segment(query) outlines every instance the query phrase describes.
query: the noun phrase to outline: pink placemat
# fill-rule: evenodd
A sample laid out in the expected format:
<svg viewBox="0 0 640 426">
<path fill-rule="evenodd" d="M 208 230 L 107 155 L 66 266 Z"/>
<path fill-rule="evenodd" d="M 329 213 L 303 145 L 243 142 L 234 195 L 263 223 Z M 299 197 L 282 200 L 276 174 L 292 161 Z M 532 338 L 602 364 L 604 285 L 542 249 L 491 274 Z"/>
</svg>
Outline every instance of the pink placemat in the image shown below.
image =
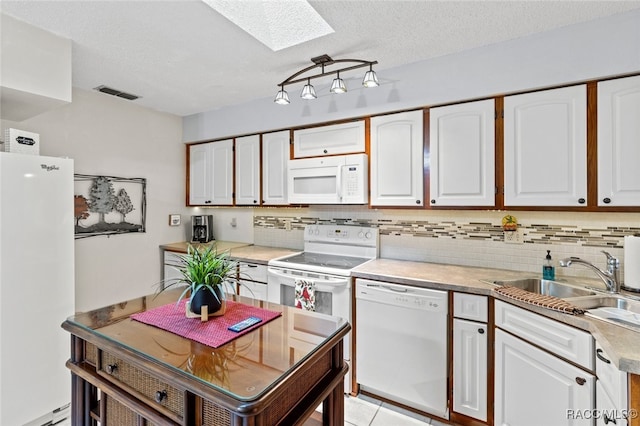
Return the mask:
<svg viewBox="0 0 640 426">
<path fill-rule="evenodd" d="M 224 315 L 217 317 L 211 317 L 208 322 L 203 322 L 198 318 L 186 318 L 185 313 L 186 298 L 179 303 L 172 303 L 129 316 L 134 320 L 157 327 L 181 336 L 215 348 L 221 346 L 238 337 L 251 331 L 280 316 L 281 312 L 267 310 L 262 308 L 231 301 L 227 301 L 226 311 Z M 251 316 L 261 318 L 261 322 L 238 333 L 230 331 L 228 327 L 241 321 Z"/>
</svg>

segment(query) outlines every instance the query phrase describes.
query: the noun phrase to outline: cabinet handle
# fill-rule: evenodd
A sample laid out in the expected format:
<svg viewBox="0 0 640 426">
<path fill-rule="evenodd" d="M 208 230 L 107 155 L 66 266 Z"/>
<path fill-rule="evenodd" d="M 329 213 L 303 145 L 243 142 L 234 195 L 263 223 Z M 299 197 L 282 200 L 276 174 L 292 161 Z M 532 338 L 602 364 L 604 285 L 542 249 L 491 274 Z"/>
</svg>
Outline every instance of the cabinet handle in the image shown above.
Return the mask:
<svg viewBox="0 0 640 426">
<path fill-rule="evenodd" d="M 324 149 L 323 152 L 325 154 L 329 153 L 328 152 L 328 150 Z"/>
<path fill-rule="evenodd" d="M 436 204 L 436 200 L 435 199 L 431 199 L 433 200 L 430 200 L 431 204 Z"/>
<path fill-rule="evenodd" d="M 422 202 L 420 200 L 416 200 L 416 204 L 420 205 L 419 204 Z"/>
<path fill-rule="evenodd" d="M 596 351 L 596 355 L 598 359 L 608 364 L 612 363 L 611 362 L 611 361 L 606 358 L 602 355 L 603 351 L 602 349 L 597 349 Z"/>
<path fill-rule="evenodd" d="M 603 414 L 603 418 L 604 424 L 608 424 L 610 422 L 614 424 L 618 424 L 617 423 L 615 419 L 616 418 L 610 418 L 605 414 Z"/>
<path fill-rule="evenodd" d="M 117 364 L 108 364 L 106 367 L 106 372 L 109 374 L 113 374 L 117 371 L 118 367 Z"/>
<path fill-rule="evenodd" d="M 478 331 L 479 334 L 484 334 L 485 332 L 486 331 L 482 328 L 479 328 Z"/>
<path fill-rule="evenodd" d="M 585 204 L 586 201 L 585 198 L 579 198 L 578 201 L 579 204 Z"/>
<path fill-rule="evenodd" d="M 207 200 L 206 199 L 205 204 L 210 204 L 211 202 L 211 200 Z"/>
<path fill-rule="evenodd" d="M 162 391 L 157 391 L 155 394 L 155 398 L 154 398 L 157 403 L 160 403 L 167 398 L 167 391 L 165 390 L 160 390 Z"/>
<path fill-rule="evenodd" d="M 611 199 L 607 197 L 608 198 L 604 198 L 603 201 L 605 204 L 609 204 L 611 203 Z"/>
<path fill-rule="evenodd" d="M 253 203 L 256 204 L 257 202 L 257 200 L 253 200 Z"/>
<path fill-rule="evenodd" d="M 245 266 L 249 267 L 250 268 L 257 268 L 258 266 L 259 265 L 251 264 L 246 264 Z"/>
<path fill-rule="evenodd" d="M 586 379 L 581 377 L 576 377 L 575 379 L 576 383 L 580 385 L 581 386 L 585 384 L 586 383 Z"/>
</svg>

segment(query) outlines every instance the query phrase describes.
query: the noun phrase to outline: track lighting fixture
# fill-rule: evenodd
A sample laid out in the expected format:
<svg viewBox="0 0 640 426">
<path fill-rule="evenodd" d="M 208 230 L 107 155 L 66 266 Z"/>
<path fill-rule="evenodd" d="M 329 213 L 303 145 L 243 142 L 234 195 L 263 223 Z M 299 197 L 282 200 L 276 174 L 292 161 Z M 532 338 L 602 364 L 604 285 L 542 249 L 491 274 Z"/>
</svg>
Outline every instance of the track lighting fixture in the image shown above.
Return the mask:
<svg viewBox="0 0 640 426">
<path fill-rule="evenodd" d="M 310 79 L 308 79 L 307 83 L 303 88 L 302 92 L 301 93 L 301 98 L 306 99 L 316 99 L 317 97 L 314 87 L 310 84 Z"/>
<path fill-rule="evenodd" d="M 367 61 L 356 59 L 333 59 L 326 54 L 310 59 L 314 64 L 295 73 L 278 85 L 280 89 L 277 94 L 274 102 L 278 104 L 285 105 L 290 103 L 288 95 L 285 90 L 285 86 L 301 82 L 306 81 L 301 93 L 300 97 L 308 100 L 318 98 L 314 88 L 310 80 L 335 74 L 336 76 L 333 81 L 330 90 L 331 93 L 344 93 L 348 91 L 344 80 L 340 77 L 340 73 L 368 66 L 369 70 L 365 74 L 362 83 L 363 86 L 367 88 L 379 86 L 378 78 L 373 70 L 373 65 L 377 64 L 377 61 Z M 339 69 L 327 70 L 325 67 L 348 63 L 352 64 Z M 316 68 L 322 69 L 319 73 L 311 75 L 303 75 Z"/>
</svg>

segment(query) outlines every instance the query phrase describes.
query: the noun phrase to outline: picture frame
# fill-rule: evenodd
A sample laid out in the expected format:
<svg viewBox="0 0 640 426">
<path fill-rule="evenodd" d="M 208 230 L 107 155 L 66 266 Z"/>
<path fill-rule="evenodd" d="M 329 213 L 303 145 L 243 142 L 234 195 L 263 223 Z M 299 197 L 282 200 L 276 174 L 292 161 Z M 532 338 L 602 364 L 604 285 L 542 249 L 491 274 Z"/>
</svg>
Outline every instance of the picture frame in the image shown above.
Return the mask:
<svg viewBox="0 0 640 426">
<path fill-rule="evenodd" d="M 179 214 L 170 214 L 169 217 L 169 225 L 172 226 L 179 226 L 181 223 L 181 215 Z"/>
</svg>

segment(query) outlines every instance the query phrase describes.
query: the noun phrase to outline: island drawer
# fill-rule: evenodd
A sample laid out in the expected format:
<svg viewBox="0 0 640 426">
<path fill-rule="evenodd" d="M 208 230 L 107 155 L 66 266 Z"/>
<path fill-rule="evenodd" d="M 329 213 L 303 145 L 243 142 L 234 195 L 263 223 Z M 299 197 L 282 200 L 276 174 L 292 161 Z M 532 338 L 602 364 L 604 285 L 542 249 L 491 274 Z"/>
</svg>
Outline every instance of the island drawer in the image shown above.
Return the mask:
<svg viewBox="0 0 640 426">
<path fill-rule="evenodd" d="M 185 403 L 185 391 L 176 388 L 161 380 L 149 373 L 105 351 L 100 351 L 100 362 L 98 367 L 98 371 L 101 375 L 120 387 L 136 395 L 146 403 L 177 422 L 181 422 L 184 417 Z"/>
<path fill-rule="evenodd" d="M 243 280 L 258 282 L 263 283 L 267 283 L 267 266 L 265 265 L 247 262 L 242 261 L 238 263 L 239 267 L 240 279 Z"/>
</svg>

